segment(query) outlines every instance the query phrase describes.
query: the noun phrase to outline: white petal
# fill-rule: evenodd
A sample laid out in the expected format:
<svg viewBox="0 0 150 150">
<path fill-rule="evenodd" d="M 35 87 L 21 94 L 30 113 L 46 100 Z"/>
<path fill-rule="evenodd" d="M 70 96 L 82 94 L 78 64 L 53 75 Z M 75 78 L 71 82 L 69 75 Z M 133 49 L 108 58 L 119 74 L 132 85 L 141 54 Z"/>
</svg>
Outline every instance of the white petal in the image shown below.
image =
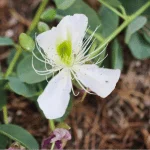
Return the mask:
<svg viewBox="0 0 150 150">
<path fill-rule="evenodd" d="M 114 89 L 119 79 L 120 75 L 120 70 L 118 69 L 114 70 L 112 69 L 108 69 L 100 68 L 97 66 L 93 64 L 94 65 L 88 65 L 76 66 L 75 69 L 74 69 L 76 73 L 78 78 L 82 83 L 85 86 L 91 89 L 91 91 L 95 92 L 95 93 L 103 98 L 107 97 Z"/>
<path fill-rule="evenodd" d="M 63 18 L 60 22 L 57 27 L 58 27 L 60 31 L 58 32 L 61 33 L 62 37 L 62 39 L 67 39 L 68 33 L 71 37 L 72 45 L 72 50 L 73 48 L 74 53 L 78 53 L 78 52 L 80 49 L 82 45 L 83 40 L 86 30 L 88 23 L 88 18 L 83 14 L 76 14 L 72 16 L 67 16 Z"/>
<path fill-rule="evenodd" d="M 58 29 L 55 27 L 54 26 L 51 30 L 44 32 L 40 34 L 36 37 L 36 39 L 38 43 L 38 44 L 48 56 L 49 58 L 50 59 L 54 61 L 59 60 L 59 58 L 56 51 L 56 44 L 58 36 Z"/>
<path fill-rule="evenodd" d="M 45 115 L 47 119 L 54 119 L 59 118 L 63 116 L 65 112 L 69 102 L 71 89 L 72 85 L 71 81 L 71 77 L 70 72 L 66 69 L 64 69 L 54 77 L 48 84 L 43 93 L 39 96 L 38 100 L 39 106 Z"/>
<path fill-rule="evenodd" d="M 36 39 L 40 47 L 41 47 L 51 60 L 52 60 L 57 64 L 61 62 L 56 50 L 57 46 L 58 45 L 62 43 L 63 41 L 67 40 L 71 40 L 72 46 L 74 53 L 78 53 L 81 48 L 83 40 L 83 36 L 84 37 L 88 22 L 88 18 L 85 15 L 81 14 L 76 14 L 72 16 L 65 16 L 56 27 L 54 27 L 50 30 L 42 33 L 38 35 Z"/>
</svg>

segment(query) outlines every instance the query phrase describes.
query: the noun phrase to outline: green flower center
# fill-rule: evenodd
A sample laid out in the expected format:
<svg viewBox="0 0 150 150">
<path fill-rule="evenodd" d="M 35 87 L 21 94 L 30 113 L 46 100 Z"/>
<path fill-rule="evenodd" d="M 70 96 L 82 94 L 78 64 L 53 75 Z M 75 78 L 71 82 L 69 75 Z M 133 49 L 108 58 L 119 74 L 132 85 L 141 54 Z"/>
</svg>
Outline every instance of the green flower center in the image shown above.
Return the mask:
<svg viewBox="0 0 150 150">
<path fill-rule="evenodd" d="M 72 50 L 71 41 L 67 40 L 64 41 L 57 46 L 57 51 L 58 55 L 63 63 L 68 66 L 70 66 L 72 62 Z"/>
</svg>

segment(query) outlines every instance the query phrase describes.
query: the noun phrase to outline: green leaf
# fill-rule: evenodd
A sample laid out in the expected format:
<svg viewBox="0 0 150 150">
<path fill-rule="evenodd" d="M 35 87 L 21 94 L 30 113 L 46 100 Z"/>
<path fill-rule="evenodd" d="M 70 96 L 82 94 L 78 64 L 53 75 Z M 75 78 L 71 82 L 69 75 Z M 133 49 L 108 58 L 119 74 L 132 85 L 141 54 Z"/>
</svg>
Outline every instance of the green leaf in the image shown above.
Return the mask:
<svg viewBox="0 0 150 150">
<path fill-rule="evenodd" d="M 128 44 L 129 47 L 134 57 L 138 59 L 145 59 L 150 57 L 150 44 L 146 41 L 145 40 L 142 35 L 136 32 L 136 33 L 133 34 Z"/>
<path fill-rule="evenodd" d="M 128 15 L 129 14 L 130 15 L 137 11 L 138 9 L 142 7 L 145 3 L 149 1 L 150 0 L 119 0 L 125 8 L 125 9 Z M 148 9 L 143 13 L 146 15 L 150 15 L 150 8 Z"/>
<path fill-rule="evenodd" d="M 16 77 L 10 77 L 8 78 L 9 82 L 8 84 L 11 89 L 16 93 L 25 97 L 32 97 L 36 95 L 37 93 L 36 86 L 34 85 L 29 85 L 20 81 L 20 79 Z"/>
<path fill-rule="evenodd" d="M 55 0 L 56 5 L 58 9 L 62 10 L 66 10 L 68 8 L 72 5 L 73 5 L 76 0 Z"/>
<path fill-rule="evenodd" d="M 16 125 L 10 124 L 6 125 L 0 125 L 0 133 L 8 137 L 13 140 L 18 142 L 24 146 L 28 149 L 39 149 L 39 146 L 37 142 L 33 136 L 28 132 L 24 129 Z"/>
<path fill-rule="evenodd" d="M 121 6 L 121 4 L 119 0 L 104 0 L 104 1 L 113 7 L 117 7 Z"/>
<path fill-rule="evenodd" d="M 37 27 L 39 32 L 41 33 L 46 31 L 49 30 L 49 26 L 45 23 L 43 22 L 39 22 Z"/>
<path fill-rule="evenodd" d="M 0 110 L 2 110 L 3 106 L 5 106 L 7 102 L 6 92 L 2 89 L 0 87 Z"/>
<path fill-rule="evenodd" d="M 31 51 L 33 51 L 35 47 L 35 44 L 32 38 L 26 34 L 25 33 L 21 33 L 19 37 L 19 42 L 21 46 L 24 50 Z"/>
<path fill-rule="evenodd" d="M 42 20 L 46 22 L 53 21 L 55 19 L 56 15 L 56 10 L 53 8 L 49 8 L 45 10 L 42 14 L 40 18 Z"/>
<path fill-rule="evenodd" d="M 0 110 L 2 110 L 2 107 L 6 105 L 7 101 L 7 98 L 6 93 L 4 89 L 5 84 L 8 82 L 8 81 L 4 79 L 1 77 L 0 82 Z"/>
<path fill-rule="evenodd" d="M 123 67 L 123 52 L 120 44 L 117 39 L 115 39 L 112 44 L 112 53 L 111 51 L 112 55 L 111 54 L 112 60 L 111 58 L 112 61 L 112 68 L 115 69 L 121 69 L 122 71 Z"/>
<path fill-rule="evenodd" d="M 142 33 L 146 41 L 150 44 L 150 31 L 146 32 L 147 31 L 143 31 L 143 33 Z"/>
<path fill-rule="evenodd" d="M 8 137 L 4 136 L 5 135 L 0 134 L 0 149 L 5 149 L 8 143 Z"/>
<path fill-rule="evenodd" d="M 4 89 L 5 84 L 9 81 L 6 79 L 5 80 L 3 76 L 1 77 L 0 75 L 0 89 Z"/>
<path fill-rule="evenodd" d="M 65 16 L 66 15 L 74 15 L 76 13 L 80 14 L 84 14 L 88 17 L 89 21 L 89 23 L 90 29 L 94 31 L 97 26 L 101 25 L 100 19 L 99 18 L 96 12 L 91 8 L 84 2 L 81 0 L 76 0 L 74 4 L 69 8 L 64 11 L 58 10 L 58 14 Z M 99 31 L 101 30 L 96 30 Z"/>
<path fill-rule="evenodd" d="M 103 5 L 100 9 L 99 14 L 102 26 L 101 24 L 101 33 L 103 37 L 107 37 L 118 27 L 119 23 L 119 17 L 113 12 L 109 9 L 104 6 Z M 111 26 L 110 24 L 111 22 Z"/>
<path fill-rule="evenodd" d="M 17 72 L 18 76 L 22 82 L 24 82 L 30 84 L 37 83 L 45 80 L 46 78 L 46 76 L 44 75 L 38 75 L 34 70 L 32 66 L 32 56 L 27 56 L 29 57 L 26 57 L 20 61 L 19 65 L 17 67 Z M 33 62 L 36 69 L 39 70 L 45 70 L 45 64 L 34 58 L 34 62 Z M 47 76 L 48 78 L 52 76 L 52 74 L 51 74 Z"/>
<path fill-rule="evenodd" d="M 128 27 L 126 33 L 125 38 L 125 42 L 128 43 L 129 42 L 132 35 L 133 34 L 142 28 L 147 22 L 147 18 L 143 16 L 140 16 L 138 17 L 131 22 Z"/>
<path fill-rule="evenodd" d="M 0 46 L 13 46 L 14 44 L 13 40 L 7 37 L 0 37 Z"/>
</svg>

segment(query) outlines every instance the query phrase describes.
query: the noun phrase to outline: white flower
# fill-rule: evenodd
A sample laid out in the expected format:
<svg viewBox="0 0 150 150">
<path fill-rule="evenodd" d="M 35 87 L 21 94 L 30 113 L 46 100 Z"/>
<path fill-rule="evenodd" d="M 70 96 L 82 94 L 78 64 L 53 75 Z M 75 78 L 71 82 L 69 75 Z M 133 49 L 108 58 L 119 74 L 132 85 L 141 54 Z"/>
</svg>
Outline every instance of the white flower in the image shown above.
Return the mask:
<svg viewBox="0 0 150 150">
<path fill-rule="evenodd" d="M 59 71 L 59 73 L 52 78 L 49 82 L 43 93 L 39 96 L 38 101 L 40 107 L 44 113 L 47 119 L 55 119 L 63 116 L 69 103 L 71 89 L 73 92 L 73 87 L 72 83 L 73 77 L 77 81 L 80 86 L 87 92 L 86 88 L 88 88 L 95 93 L 103 98 L 107 96 L 113 91 L 120 76 L 120 70 L 118 69 L 116 70 L 100 68 L 96 65 L 102 61 L 98 60 L 95 64 L 84 64 L 90 61 L 100 55 L 100 53 L 95 56 L 93 55 L 96 50 L 90 54 L 86 55 L 91 46 L 89 46 L 93 37 L 94 33 L 85 41 L 83 43 L 83 39 L 86 33 L 87 26 L 88 24 L 88 20 L 86 16 L 82 14 L 76 14 L 72 16 L 67 16 L 62 19 L 58 25 L 50 30 L 38 35 L 36 39 L 39 46 L 40 46 L 39 51 L 44 59 L 43 61 L 33 53 L 36 58 L 41 61 L 45 63 L 46 70 L 42 71 L 37 70 L 33 67 L 36 72 L 41 75 L 47 75 Z M 49 64 L 53 67 L 49 70 L 46 65 Z"/>
</svg>

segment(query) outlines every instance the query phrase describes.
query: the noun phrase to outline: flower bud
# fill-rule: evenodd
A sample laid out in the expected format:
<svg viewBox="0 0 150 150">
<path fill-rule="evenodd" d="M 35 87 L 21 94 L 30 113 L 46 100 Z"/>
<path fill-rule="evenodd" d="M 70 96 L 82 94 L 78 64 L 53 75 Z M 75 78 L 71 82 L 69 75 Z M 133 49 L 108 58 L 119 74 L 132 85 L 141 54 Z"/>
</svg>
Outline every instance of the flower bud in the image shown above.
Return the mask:
<svg viewBox="0 0 150 150">
<path fill-rule="evenodd" d="M 67 123 L 63 122 L 62 122 L 58 124 L 57 127 L 58 128 L 62 128 L 68 130 L 72 129 L 71 128 Z"/>
<path fill-rule="evenodd" d="M 63 144 L 64 140 L 65 142 L 69 140 L 71 140 L 71 135 L 69 131 L 65 129 L 59 128 L 58 128 L 54 130 L 49 137 L 43 140 L 42 145 L 42 149 L 44 149 L 48 147 L 51 143 L 55 143 L 55 147 L 58 149 L 62 149 L 63 148 Z"/>
<path fill-rule="evenodd" d="M 55 19 L 56 15 L 56 10 L 53 8 L 49 8 L 47 9 L 42 13 L 40 18 L 42 18 L 40 19 L 46 22 L 53 21 Z"/>
<path fill-rule="evenodd" d="M 8 150 L 25 150 L 25 147 L 20 144 L 16 142 L 15 142 L 13 143 L 12 143 L 10 147 L 9 146 Z"/>
<path fill-rule="evenodd" d="M 19 37 L 19 42 L 22 48 L 28 51 L 33 51 L 35 47 L 35 44 L 32 38 L 26 34 L 25 33 L 21 33 Z"/>
<path fill-rule="evenodd" d="M 47 24 L 43 22 L 39 22 L 38 25 L 38 31 L 41 33 L 46 31 L 49 30 L 49 26 Z"/>
</svg>

